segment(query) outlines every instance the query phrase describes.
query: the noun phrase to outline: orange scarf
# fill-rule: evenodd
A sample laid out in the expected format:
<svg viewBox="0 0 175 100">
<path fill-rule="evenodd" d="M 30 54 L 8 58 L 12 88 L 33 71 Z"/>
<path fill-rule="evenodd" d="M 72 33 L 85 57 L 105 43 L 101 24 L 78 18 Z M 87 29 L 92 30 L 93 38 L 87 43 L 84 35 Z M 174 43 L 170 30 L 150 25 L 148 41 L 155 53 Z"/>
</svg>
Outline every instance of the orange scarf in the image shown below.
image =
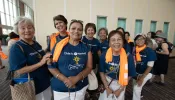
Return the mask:
<svg viewBox="0 0 175 100">
<path fill-rule="evenodd" d="M 126 52 L 125 52 L 124 48 L 121 48 L 120 53 L 120 64 L 119 79 L 119 84 L 123 86 L 126 86 L 128 83 L 128 61 Z M 105 56 L 106 60 L 106 63 L 112 62 L 112 48 L 111 47 L 107 50 L 106 54 L 106 58 Z"/>
<path fill-rule="evenodd" d="M 59 32 L 56 33 L 51 35 L 50 38 L 50 49 L 51 51 L 57 42 L 57 38 L 56 40 L 57 36 L 61 33 Z M 67 35 L 70 33 L 66 32 Z"/>
<path fill-rule="evenodd" d="M 0 57 L 3 59 L 7 59 L 8 57 L 6 54 L 1 51 L 0 52 Z"/>
<path fill-rule="evenodd" d="M 18 41 L 20 39 L 18 38 L 14 38 L 11 40 L 15 40 Z"/>
<path fill-rule="evenodd" d="M 67 37 L 65 38 L 56 44 L 56 45 L 53 55 L 53 62 L 57 62 L 63 48 L 69 41 L 69 37 Z"/>
<path fill-rule="evenodd" d="M 128 42 L 128 43 L 133 42 L 129 37 Z"/>
<path fill-rule="evenodd" d="M 136 61 L 141 61 L 140 51 L 144 50 L 146 47 L 146 45 L 145 45 L 141 47 L 136 46 Z"/>
</svg>

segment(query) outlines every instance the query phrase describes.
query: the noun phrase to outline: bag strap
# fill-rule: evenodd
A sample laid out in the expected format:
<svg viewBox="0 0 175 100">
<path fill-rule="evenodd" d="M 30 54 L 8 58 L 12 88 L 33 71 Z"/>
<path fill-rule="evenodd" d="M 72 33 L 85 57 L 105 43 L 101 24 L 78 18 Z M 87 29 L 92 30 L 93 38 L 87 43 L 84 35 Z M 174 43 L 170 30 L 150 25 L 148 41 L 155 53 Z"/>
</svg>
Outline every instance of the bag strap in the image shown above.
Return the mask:
<svg viewBox="0 0 175 100">
<path fill-rule="evenodd" d="M 29 44 L 23 40 L 21 40 L 22 42 L 26 44 L 32 49 L 36 52 L 37 52 L 37 54 L 39 54 L 39 56 L 43 57 L 42 56 L 40 53 L 40 52 L 37 51 L 39 50 L 37 50 Z"/>
<path fill-rule="evenodd" d="M 70 98 L 70 89 L 68 87 L 69 96 Z M 75 90 L 75 95 L 74 100 L 76 99 L 76 92 Z"/>
<path fill-rule="evenodd" d="M 23 50 L 22 46 L 17 43 L 16 43 L 20 48 L 24 54 L 24 48 Z M 28 81 L 30 81 L 30 74 L 28 72 Z M 27 64 L 26 63 L 26 65 L 27 65 Z"/>
</svg>

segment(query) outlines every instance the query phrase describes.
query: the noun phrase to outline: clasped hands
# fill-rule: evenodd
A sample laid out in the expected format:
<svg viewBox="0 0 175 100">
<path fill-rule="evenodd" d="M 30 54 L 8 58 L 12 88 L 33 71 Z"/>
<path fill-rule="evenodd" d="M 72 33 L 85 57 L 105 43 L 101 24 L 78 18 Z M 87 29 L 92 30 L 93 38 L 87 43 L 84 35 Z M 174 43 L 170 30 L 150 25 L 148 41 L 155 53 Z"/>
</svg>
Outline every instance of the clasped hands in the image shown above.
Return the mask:
<svg viewBox="0 0 175 100">
<path fill-rule="evenodd" d="M 71 88 L 75 88 L 76 86 L 74 85 L 78 82 L 78 78 L 75 76 L 71 76 L 69 77 L 64 79 L 63 81 L 66 87 Z"/>
</svg>

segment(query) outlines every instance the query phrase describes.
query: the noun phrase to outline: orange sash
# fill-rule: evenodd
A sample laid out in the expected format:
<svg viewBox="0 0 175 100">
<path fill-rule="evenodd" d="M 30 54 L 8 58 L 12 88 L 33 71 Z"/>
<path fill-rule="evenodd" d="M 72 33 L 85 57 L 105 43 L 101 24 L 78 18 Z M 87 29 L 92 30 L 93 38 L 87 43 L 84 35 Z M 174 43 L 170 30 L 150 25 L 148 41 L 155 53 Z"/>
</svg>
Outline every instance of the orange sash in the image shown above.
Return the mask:
<svg viewBox="0 0 175 100">
<path fill-rule="evenodd" d="M 50 49 L 51 51 L 57 42 L 57 38 L 56 40 L 57 36 L 61 33 L 59 32 L 56 33 L 51 35 L 50 38 Z M 70 33 L 66 32 L 67 35 Z"/>
<path fill-rule="evenodd" d="M 133 42 L 129 37 L 128 43 Z"/>
<path fill-rule="evenodd" d="M 6 54 L 1 51 L 0 52 L 0 57 L 3 59 L 7 59 L 8 57 Z"/>
<path fill-rule="evenodd" d="M 119 79 L 119 84 L 123 86 L 126 86 L 128 83 L 128 61 L 126 51 L 125 52 L 124 48 L 121 48 L 120 53 L 120 64 Z M 109 48 L 106 53 L 105 59 L 106 57 L 106 63 L 112 62 L 112 48 Z"/>
<path fill-rule="evenodd" d="M 144 50 L 146 47 L 146 45 L 145 45 L 141 47 L 136 46 L 136 61 L 141 61 L 140 51 Z"/>
<path fill-rule="evenodd" d="M 69 41 L 69 37 L 67 37 L 65 38 L 56 44 L 56 45 L 53 55 L 53 62 L 57 62 L 63 48 Z"/>
</svg>

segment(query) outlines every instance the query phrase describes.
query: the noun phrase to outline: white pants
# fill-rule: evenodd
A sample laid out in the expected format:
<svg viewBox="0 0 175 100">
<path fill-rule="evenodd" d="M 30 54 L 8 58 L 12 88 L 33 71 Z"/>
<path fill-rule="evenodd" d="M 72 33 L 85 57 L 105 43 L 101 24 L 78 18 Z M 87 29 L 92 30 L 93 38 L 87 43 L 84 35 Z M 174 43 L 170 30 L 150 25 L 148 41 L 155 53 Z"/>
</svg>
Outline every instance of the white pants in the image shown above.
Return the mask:
<svg viewBox="0 0 175 100">
<path fill-rule="evenodd" d="M 40 93 L 36 95 L 36 100 L 51 100 L 52 95 L 51 91 L 51 87 L 49 86 L 47 89 Z"/>
<path fill-rule="evenodd" d="M 118 83 L 118 80 L 113 80 L 109 87 L 111 88 L 109 89 L 113 89 L 111 90 L 115 91 L 119 89 L 121 85 Z M 125 89 L 124 89 L 117 98 L 116 100 L 124 100 L 125 98 Z M 111 83 L 111 78 L 107 76 L 106 78 L 109 84 L 110 81 Z"/>
<path fill-rule="evenodd" d="M 74 92 L 70 92 L 70 99 L 73 100 L 84 100 L 85 96 L 86 90 L 88 87 L 89 86 L 85 86 L 85 87 L 78 91 Z M 69 92 L 61 92 L 53 91 L 54 96 L 54 100 L 59 100 L 64 98 L 69 97 Z M 76 96 L 75 98 L 75 94 L 76 92 Z"/>
<path fill-rule="evenodd" d="M 144 79 L 142 85 L 139 87 L 136 82 L 136 80 L 133 80 L 133 100 L 140 100 L 141 98 L 141 94 L 142 88 L 149 79 L 151 79 L 152 75 L 150 72 Z"/>
</svg>

